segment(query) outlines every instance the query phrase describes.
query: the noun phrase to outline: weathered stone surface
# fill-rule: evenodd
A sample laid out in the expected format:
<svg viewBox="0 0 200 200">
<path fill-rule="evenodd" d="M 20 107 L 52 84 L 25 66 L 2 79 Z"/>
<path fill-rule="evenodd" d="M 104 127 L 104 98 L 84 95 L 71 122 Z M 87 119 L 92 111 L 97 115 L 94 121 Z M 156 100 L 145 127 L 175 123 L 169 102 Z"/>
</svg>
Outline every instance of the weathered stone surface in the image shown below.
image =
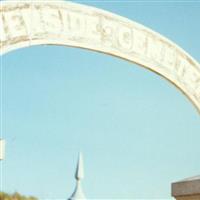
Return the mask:
<svg viewBox="0 0 200 200">
<path fill-rule="evenodd" d="M 195 176 L 197 177 L 194 177 L 177 182 L 172 184 L 172 196 L 176 197 L 176 199 L 181 200 L 188 199 L 192 200 L 193 199 L 197 200 L 196 199 L 200 200 L 200 176 Z"/>
<path fill-rule="evenodd" d="M 194 104 L 200 112 L 200 65 L 190 56 L 183 50 L 176 45 L 159 34 L 141 25 L 127 19 L 102 10 L 69 2 L 59 1 L 46 2 L 36 1 L 11 2 L 1 2 L 0 17 L 0 34 L 1 54 L 6 53 L 12 50 L 33 45 L 47 44 L 64 45 L 89 49 L 101 52 L 122 58 L 145 67 L 161 75 L 170 81 L 180 89 Z"/>
</svg>

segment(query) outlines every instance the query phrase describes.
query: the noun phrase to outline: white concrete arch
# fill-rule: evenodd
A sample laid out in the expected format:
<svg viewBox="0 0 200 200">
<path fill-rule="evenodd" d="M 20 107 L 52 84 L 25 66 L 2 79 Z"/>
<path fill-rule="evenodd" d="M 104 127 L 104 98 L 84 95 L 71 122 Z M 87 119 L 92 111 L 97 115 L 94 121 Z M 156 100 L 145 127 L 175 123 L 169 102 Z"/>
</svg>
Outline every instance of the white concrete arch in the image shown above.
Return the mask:
<svg viewBox="0 0 200 200">
<path fill-rule="evenodd" d="M 155 72 L 167 79 L 181 90 L 191 101 L 200 112 L 200 64 L 183 50 L 175 44 L 159 34 L 141 25 L 126 18 L 92 7 L 70 2 L 58 1 L 40 1 L 36 2 L 26 1 L 6 1 L 1 3 L 0 30 L 1 54 L 3 54 L 16 49 L 33 45 L 63 45 L 84 48 L 100 52 L 119 57 L 137 64 Z"/>
</svg>

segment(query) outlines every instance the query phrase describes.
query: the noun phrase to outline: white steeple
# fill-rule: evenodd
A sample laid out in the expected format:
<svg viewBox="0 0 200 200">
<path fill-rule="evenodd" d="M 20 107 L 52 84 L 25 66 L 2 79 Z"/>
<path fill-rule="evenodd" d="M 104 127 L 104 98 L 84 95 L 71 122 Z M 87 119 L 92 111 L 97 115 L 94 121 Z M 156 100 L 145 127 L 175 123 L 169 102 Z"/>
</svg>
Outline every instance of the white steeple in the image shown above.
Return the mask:
<svg viewBox="0 0 200 200">
<path fill-rule="evenodd" d="M 79 153 L 79 157 L 78 161 L 75 175 L 76 183 L 76 187 L 73 193 L 69 199 L 70 200 L 86 200 L 85 196 L 82 190 L 81 183 L 81 181 L 84 177 L 83 161 L 83 157 L 81 153 Z"/>
</svg>

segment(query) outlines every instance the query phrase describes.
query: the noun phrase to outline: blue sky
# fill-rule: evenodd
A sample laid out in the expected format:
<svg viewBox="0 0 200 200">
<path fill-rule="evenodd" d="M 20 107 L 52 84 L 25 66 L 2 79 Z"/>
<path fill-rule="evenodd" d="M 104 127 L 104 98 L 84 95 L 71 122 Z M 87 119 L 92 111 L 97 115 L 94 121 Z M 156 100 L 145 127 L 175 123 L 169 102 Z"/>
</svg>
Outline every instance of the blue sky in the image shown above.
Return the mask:
<svg viewBox="0 0 200 200">
<path fill-rule="evenodd" d="M 200 174 L 200 149 L 199 145 L 200 137 L 200 120 L 199 115 L 194 107 L 184 95 L 171 84 L 157 75 L 140 67 L 114 57 L 90 51 L 73 48 L 54 46 L 37 46 L 8 53 L 2 57 L 3 97 L 3 136 L 6 140 L 6 159 L 3 163 L 3 189 L 7 192 L 19 191 L 24 194 L 36 196 L 42 198 L 68 198 L 74 190 L 74 172 L 79 150 L 83 151 L 85 164 L 85 179 L 83 183 L 84 190 L 88 198 L 119 198 L 170 198 L 170 185 L 173 181 Z M 188 52 L 200 62 L 200 47 L 199 43 L 200 27 L 198 26 L 200 17 L 200 2 L 170 2 L 150 2 L 82 1 L 83 4 L 90 5 L 110 11 L 129 18 L 146 26 L 164 35 L 179 45 Z"/>
</svg>

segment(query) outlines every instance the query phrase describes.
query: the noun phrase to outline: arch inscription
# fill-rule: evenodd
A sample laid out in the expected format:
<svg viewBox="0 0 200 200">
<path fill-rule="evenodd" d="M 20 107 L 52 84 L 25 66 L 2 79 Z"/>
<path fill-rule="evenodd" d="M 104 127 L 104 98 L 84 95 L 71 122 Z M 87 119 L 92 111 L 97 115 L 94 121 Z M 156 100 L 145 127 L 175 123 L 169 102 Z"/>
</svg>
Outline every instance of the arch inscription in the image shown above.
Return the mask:
<svg viewBox="0 0 200 200">
<path fill-rule="evenodd" d="M 200 64 L 196 61 L 182 49 L 161 35 L 139 24 L 130 20 L 114 14 L 95 8 L 70 2 L 59 1 L 53 2 L 32 2 L 28 1 L 18 2 L 1 2 L 0 17 L 0 34 L 1 54 L 3 54 L 16 49 L 33 45 L 39 45 L 44 44 L 51 45 L 64 45 L 89 49 L 119 57 L 147 68 L 159 74 L 167 79 L 179 88 L 194 104 L 200 112 Z"/>
</svg>

